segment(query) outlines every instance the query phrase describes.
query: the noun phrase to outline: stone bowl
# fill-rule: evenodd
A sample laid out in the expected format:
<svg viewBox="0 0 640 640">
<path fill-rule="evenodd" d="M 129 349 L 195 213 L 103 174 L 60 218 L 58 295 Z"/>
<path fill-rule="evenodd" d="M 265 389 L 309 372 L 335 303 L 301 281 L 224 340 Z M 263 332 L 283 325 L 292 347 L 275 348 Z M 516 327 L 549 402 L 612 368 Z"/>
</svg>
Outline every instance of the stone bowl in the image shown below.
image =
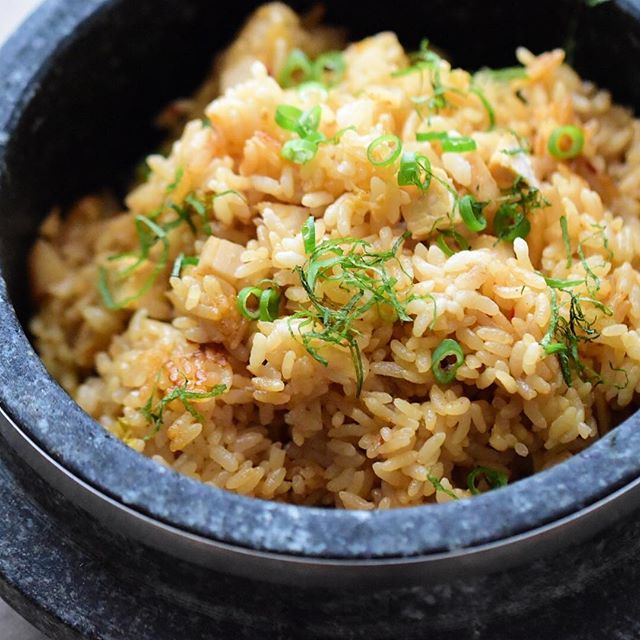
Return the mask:
<svg viewBox="0 0 640 640">
<path fill-rule="evenodd" d="M 293 506 L 243 497 L 206 486 L 153 463 L 121 443 L 85 414 L 44 370 L 25 329 L 30 313 L 26 257 L 40 221 L 52 207 L 105 186 L 121 186 L 135 161 L 160 141 L 152 117 L 171 99 L 189 94 L 204 76 L 214 53 L 225 45 L 257 2 L 235 2 L 223 7 L 208 0 L 47 0 L 0 51 L 0 450 L 23 484 L 25 495 L 53 492 L 64 508 L 88 518 L 86 532 L 100 530 L 101 539 L 127 541 L 126 548 L 151 559 L 170 556 L 212 576 L 230 576 L 238 595 L 237 607 L 252 621 L 257 601 L 240 595 L 245 584 L 263 585 L 266 601 L 281 588 L 302 604 L 314 593 L 324 593 L 317 611 L 337 611 L 336 597 L 354 608 L 338 625 L 345 637 L 357 637 L 354 624 L 376 614 L 392 625 L 400 624 L 392 611 L 377 607 L 381 592 L 413 604 L 406 620 L 428 620 L 430 630 L 462 628 L 434 609 L 432 599 L 445 597 L 455 612 L 464 610 L 468 589 L 482 589 L 489 609 L 509 592 L 514 608 L 523 607 L 519 578 L 500 578 L 485 594 L 488 575 L 518 576 L 535 562 L 550 587 L 558 581 L 556 557 L 562 551 L 594 563 L 593 544 L 602 544 L 602 529 L 619 527 L 632 516 L 640 498 L 640 415 L 634 414 L 590 448 L 558 466 L 471 500 L 378 512 L 353 512 Z M 520 44 L 539 52 L 574 41 L 575 66 L 586 77 L 611 90 L 617 102 L 640 108 L 640 87 L 635 74 L 640 57 L 640 3 L 629 0 L 614 0 L 589 9 L 584 1 L 552 0 L 520 4 L 514 17 L 512 1 L 434 0 L 414 5 L 379 5 L 372 11 L 366 3 L 325 2 L 328 22 L 347 26 L 353 39 L 387 28 L 397 31 L 405 44 L 414 47 L 425 34 L 450 53 L 455 64 L 468 67 L 513 65 L 513 50 Z M 280 612 L 282 629 L 305 616 L 286 609 Z M 309 9 L 314 2 L 291 2 L 294 9 Z M 68 533 L 74 543 L 83 535 L 75 528 Z M 102 568 L 117 583 L 112 565 Z M 153 638 L 165 638 L 160 622 Z M 186 616 L 195 605 L 181 604 Z M 361 598 L 364 587 L 371 592 L 371 599 Z M 357 603 L 345 594 L 360 593 Z M 577 565 L 563 568 L 565 577 Z M 128 553 L 118 546 L 120 560 Z M 607 563 L 599 557 L 598 571 Z"/>
</svg>

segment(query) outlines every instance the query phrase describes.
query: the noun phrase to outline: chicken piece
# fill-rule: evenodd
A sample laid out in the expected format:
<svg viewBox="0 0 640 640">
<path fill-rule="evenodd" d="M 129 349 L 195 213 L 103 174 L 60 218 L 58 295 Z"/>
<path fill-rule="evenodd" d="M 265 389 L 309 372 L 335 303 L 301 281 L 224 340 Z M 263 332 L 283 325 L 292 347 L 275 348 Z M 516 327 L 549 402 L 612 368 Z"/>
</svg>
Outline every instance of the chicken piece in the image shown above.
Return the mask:
<svg viewBox="0 0 640 640">
<path fill-rule="evenodd" d="M 240 245 L 227 240 L 211 236 L 207 240 L 202 250 L 198 267 L 199 271 L 212 274 L 223 279 L 229 283 L 234 285 L 238 282 L 235 273 L 242 264 L 241 257 L 246 248 Z"/>
</svg>

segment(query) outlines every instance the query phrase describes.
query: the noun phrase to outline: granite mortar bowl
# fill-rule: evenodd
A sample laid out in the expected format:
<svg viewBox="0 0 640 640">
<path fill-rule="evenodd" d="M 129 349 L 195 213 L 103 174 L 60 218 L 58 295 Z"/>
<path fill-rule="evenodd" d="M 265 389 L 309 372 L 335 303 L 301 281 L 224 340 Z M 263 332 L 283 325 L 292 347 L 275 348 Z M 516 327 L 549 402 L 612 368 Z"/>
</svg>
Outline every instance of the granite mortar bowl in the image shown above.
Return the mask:
<svg viewBox="0 0 640 640">
<path fill-rule="evenodd" d="M 35 492 L 72 541 L 84 547 L 80 538 L 107 540 L 117 549 L 118 561 L 140 570 L 136 580 L 163 567 L 154 591 L 167 594 L 173 579 L 183 601 L 173 606 L 187 618 L 196 610 L 218 623 L 232 610 L 238 614 L 231 626 L 215 628 L 244 636 L 261 623 L 281 637 L 297 637 L 301 622 L 332 615 L 330 634 L 346 637 L 386 637 L 383 628 L 410 638 L 415 633 L 457 630 L 464 639 L 489 628 L 488 611 L 501 611 L 502 621 L 534 611 L 528 589 L 537 588 L 536 607 L 591 587 L 621 558 L 609 548 L 635 525 L 635 510 L 640 500 L 640 414 L 634 415 L 586 451 L 549 470 L 471 500 L 384 512 L 351 512 L 299 507 L 255 500 L 211 488 L 174 473 L 133 452 L 88 417 L 46 373 L 24 330 L 30 313 L 25 259 L 39 223 L 51 207 L 102 187 L 123 185 L 135 161 L 160 141 L 151 124 L 154 115 L 171 99 L 189 94 L 206 74 L 211 59 L 229 40 L 257 2 L 237 1 L 224 6 L 205 0 L 48 0 L 10 40 L 0 53 L 0 432 L 3 458 L 27 496 Z M 612 90 L 615 99 L 640 111 L 640 86 L 634 75 L 640 56 L 640 3 L 617 0 L 588 9 L 585 2 L 559 0 L 515 5 L 508 1 L 433 0 L 417 4 L 388 3 L 367 11 L 365 3 L 325 2 L 328 22 L 348 27 L 352 39 L 390 28 L 411 48 L 425 35 L 448 52 L 455 64 L 471 68 L 512 64 L 514 47 L 522 44 L 537 52 L 562 45 L 575 33 L 575 65 L 583 75 Z M 195 585 L 212 581 L 225 586 L 227 613 L 211 607 L 211 593 L 203 595 Z M 151 636 L 141 630 L 136 637 L 172 638 L 166 615 Z M 278 621 L 259 613 L 279 598 Z M 464 620 L 473 593 L 473 630 Z M 114 564 L 101 566 L 117 585 Z M 307 636 L 324 637 L 321 622 Z M 211 637 L 193 628 L 187 638 Z M 308 9 L 312 2 L 292 2 L 295 9 Z M 58 623 L 75 626 L 58 611 Z"/>
</svg>

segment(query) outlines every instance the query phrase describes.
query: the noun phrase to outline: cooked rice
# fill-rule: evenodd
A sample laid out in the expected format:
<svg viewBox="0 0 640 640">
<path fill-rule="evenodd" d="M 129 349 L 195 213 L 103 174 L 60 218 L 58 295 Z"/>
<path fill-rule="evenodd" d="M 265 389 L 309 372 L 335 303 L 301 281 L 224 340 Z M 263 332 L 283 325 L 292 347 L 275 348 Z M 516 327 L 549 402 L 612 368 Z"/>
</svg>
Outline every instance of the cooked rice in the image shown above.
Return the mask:
<svg viewBox="0 0 640 640">
<path fill-rule="evenodd" d="M 30 325 L 46 366 L 90 415 L 136 450 L 195 479 L 242 494 L 302 504 L 367 509 L 444 502 L 469 495 L 465 476 L 478 465 L 506 472 L 512 480 L 557 463 L 587 447 L 616 423 L 616 412 L 631 404 L 640 383 L 640 121 L 612 102 L 609 93 L 579 79 L 559 49 L 537 56 L 522 48 L 516 52 L 529 77 L 503 82 L 479 75 L 476 79 L 495 111 L 497 127 L 488 132 L 488 114 L 477 94 L 469 92 L 471 74 L 443 63 L 441 74 L 453 106 L 431 115 L 428 128 L 473 136 L 478 150 L 463 154 L 441 153 L 436 143 L 415 142 L 415 132 L 425 127 L 410 98 L 432 91 L 419 73 L 393 78 L 391 73 L 410 64 L 394 33 L 382 33 L 346 47 L 346 78 L 331 91 L 282 89 L 274 79 L 294 46 L 311 54 L 344 46 L 340 31 L 306 26 L 283 4 L 259 8 L 230 49 L 216 63 L 214 75 L 195 100 L 173 107 L 192 117 L 166 157 L 150 155 L 148 179 L 129 194 L 124 214 L 106 197 L 83 198 L 65 217 L 55 211 L 43 225 L 32 255 L 33 290 L 41 308 Z M 300 227 L 311 213 L 315 217 L 317 238 L 367 238 L 378 251 L 389 250 L 406 229 L 413 234 L 400 251 L 399 261 L 387 263 L 413 321 L 392 322 L 373 307 L 357 327 L 366 377 L 362 394 L 357 396 L 355 369 L 348 350 L 339 345 L 318 346 L 329 366 L 312 359 L 288 320 L 308 299 L 293 268 L 306 262 Z M 368 144 L 383 133 L 397 133 L 406 148 L 427 154 L 437 175 L 455 190 L 493 203 L 519 173 L 550 202 L 530 215 L 531 234 L 510 244 L 487 234 L 465 234 L 472 248 L 447 257 L 432 239 L 433 222 L 452 211 L 452 197 L 435 179 L 426 192 L 396 184 L 397 165 L 376 168 L 367 159 Z M 96 287 L 98 265 L 116 268 L 108 256 L 138 248 L 133 219 L 166 206 L 171 184 L 183 173 L 169 199 L 178 204 L 191 192 L 201 197 L 228 192 L 212 201 L 212 237 L 183 225 L 169 232 L 170 264 L 146 294 L 120 311 L 107 310 Z M 540 273 L 560 279 L 586 279 L 585 262 L 601 282 L 596 298 L 613 312 L 609 315 L 588 307 L 600 337 L 579 346 L 581 358 L 604 380 L 598 386 L 575 375 L 571 385 L 565 384 L 557 358 L 539 345 L 551 322 L 551 292 Z M 321 129 L 329 137 L 350 126 L 336 144 L 322 145 L 313 161 L 299 166 L 281 158 L 281 145 L 292 136 L 274 123 L 274 112 L 279 104 L 322 107 Z M 286 302 L 275 322 L 248 322 L 236 311 L 236 292 L 269 277 L 280 285 Z M 222 383 L 229 389 L 218 397 L 195 402 L 201 422 L 177 399 L 168 403 L 156 434 L 142 411 L 149 398 L 163 398 L 187 380 L 189 391 L 205 392 Z M 466 357 L 452 385 L 436 384 L 431 369 L 432 352 L 446 336 L 458 340 Z M 561 124 L 578 124 L 586 135 L 581 159 L 559 163 L 546 151 L 549 134 Z M 118 300 L 135 294 L 150 274 L 160 246 L 145 263 L 115 287 Z M 568 263 L 559 222 L 565 215 L 573 252 L 582 243 L 586 260 Z M 199 263 L 170 278 L 171 263 L 180 253 L 201 257 Z M 520 145 L 518 136 L 530 143 L 531 155 L 501 153 Z M 211 127 L 198 117 L 208 100 L 219 94 L 205 109 Z M 487 209 L 490 230 L 496 206 Z"/>
</svg>

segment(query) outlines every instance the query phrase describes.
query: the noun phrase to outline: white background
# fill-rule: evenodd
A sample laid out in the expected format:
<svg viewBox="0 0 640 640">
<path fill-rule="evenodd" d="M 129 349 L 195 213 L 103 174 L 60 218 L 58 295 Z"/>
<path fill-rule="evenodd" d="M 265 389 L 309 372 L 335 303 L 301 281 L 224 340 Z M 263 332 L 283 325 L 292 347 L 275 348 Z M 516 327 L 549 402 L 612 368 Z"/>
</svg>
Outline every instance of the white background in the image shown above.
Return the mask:
<svg viewBox="0 0 640 640">
<path fill-rule="evenodd" d="M 0 640 L 45 640 L 43 635 L 37 631 L 16 614 L 5 604 L 0 599 Z M 34 7 L 39 4 L 41 0 L 0 0 L 0 45 L 6 38 Z"/>
</svg>

